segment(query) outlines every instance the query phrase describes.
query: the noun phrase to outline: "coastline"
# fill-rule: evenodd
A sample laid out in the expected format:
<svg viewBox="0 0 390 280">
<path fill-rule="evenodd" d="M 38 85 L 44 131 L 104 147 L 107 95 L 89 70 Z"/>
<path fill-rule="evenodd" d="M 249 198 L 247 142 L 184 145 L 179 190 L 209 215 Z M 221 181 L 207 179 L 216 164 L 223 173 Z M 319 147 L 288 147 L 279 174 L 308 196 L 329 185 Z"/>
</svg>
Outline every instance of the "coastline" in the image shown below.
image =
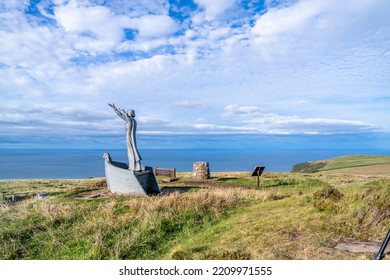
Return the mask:
<svg viewBox="0 0 390 280">
<path fill-rule="evenodd" d="M 153 167 L 170 168 L 176 168 L 177 172 L 192 172 L 194 162 L 209 162 L 210 172 L 252 172 L 255 166 L 265 166 L 265 172 L 290 172 L 293 166 L 299 163 L 319 160 L 323 160 L 341 156 L 362 154 L 373 155 L 389 155 L 389 151 L 361 151 L 357 152 L 345 150 L 313 151 L 293 151 L 229 150 L 195 150 L 185 149 L 183 150 L 140 150 L 143 158 L 142 164 Z M 1 159 L 0 166 L 0 181 L 40 179 L 44 180 L 67 179 L 75 180 L 104 177 L 104 165 L 101 150 L 34 150 L 7 150 L 7 153 L 1 153 L 5 150 L 0 150 Z M 121 150 L 109 151 L 114 161 L 126 162 L 125 153 Z"/>
</svg>

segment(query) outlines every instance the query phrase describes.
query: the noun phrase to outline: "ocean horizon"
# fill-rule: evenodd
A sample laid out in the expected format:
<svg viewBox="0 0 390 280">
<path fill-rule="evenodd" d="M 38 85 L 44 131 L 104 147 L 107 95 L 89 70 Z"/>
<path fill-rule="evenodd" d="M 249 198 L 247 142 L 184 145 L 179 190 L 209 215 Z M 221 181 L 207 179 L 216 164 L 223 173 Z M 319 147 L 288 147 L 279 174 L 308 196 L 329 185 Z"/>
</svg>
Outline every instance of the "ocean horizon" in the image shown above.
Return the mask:
<svg viewBox="0 0 390 280">
<path fill-rule="evenodd" d="M 178 172 L 192 172 L 193 163 L 200 161 L 209 162 L 211 172 L 251 172 L 255 166 L 266 166 L 265 172 L 289 172 L 294 164 L 307 161 L 326 159 L 339 156 L 356 154 L 389 155 L 390 151 L 384 150 L 285 150 L 243 150 L 221 149 L 140 149 L 143 165 L 154 167 L 176 168 Z M 0 180 L 29 179 L 82 179 L 94 177 L 104 177 L 104 166 L 103 153 L 109 153 L 114 161 L 127 162 L 127 154 L 125 149 L 4 149 L 0 149 Z"/>
</svg>

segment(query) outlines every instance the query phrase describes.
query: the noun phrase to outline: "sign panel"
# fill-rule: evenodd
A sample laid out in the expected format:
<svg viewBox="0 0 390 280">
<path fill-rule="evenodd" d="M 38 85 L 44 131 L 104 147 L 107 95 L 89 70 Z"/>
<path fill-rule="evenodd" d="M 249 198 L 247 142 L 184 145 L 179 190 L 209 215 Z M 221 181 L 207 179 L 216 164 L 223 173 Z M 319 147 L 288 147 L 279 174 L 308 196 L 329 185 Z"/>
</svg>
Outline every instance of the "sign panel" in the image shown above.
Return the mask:
<svg viewBox="0 0 390 280">
<path fill-rule="evenodd" d="M 253 170 L 252 176 L 261 176 L 261 175 L 263 172 L 265 168 L 265 166 L 256 166 L 254 172 Z"/>
</svg>

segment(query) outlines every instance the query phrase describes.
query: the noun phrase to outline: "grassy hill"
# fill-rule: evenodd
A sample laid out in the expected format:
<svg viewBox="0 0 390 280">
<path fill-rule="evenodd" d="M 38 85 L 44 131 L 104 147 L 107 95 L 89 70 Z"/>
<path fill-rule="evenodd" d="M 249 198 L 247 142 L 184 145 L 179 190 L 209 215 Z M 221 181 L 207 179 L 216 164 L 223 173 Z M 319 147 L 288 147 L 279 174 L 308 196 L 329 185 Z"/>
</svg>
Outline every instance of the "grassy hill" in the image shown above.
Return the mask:
<svg viewBox="0 0 390 280">
<path fill-rule="evenodd" d="M 390 172 L 390 156 L 362 155 L 353 155 L 351 156 L 346 156 L 338 157 L 327 160 L 323 160 L 306 162 L 297 164 L 292 167 L 292 172 L 309 173 L 313 173 L 323 171 L 331 171 L 343 169 L 360 168 L 356 171 L 364 171 L 364 167 L 370 167 L 369 170 L 372 170 L 372 168 L 378 169 L 379 173 L 383 174 L 383 172 Z"/>
<path fill-rule="evenodd" d="M 262 189 L 257 189 L 257 180 L 248 173 L 212 173 L 212 180 L 194 181 L 189 173 L 179 173 L 177 182 L 159 182 L 164 194 L 158 196 L 144 197 L 106 194 L 89 200 L 86 195 L 101 192 L 106 188 L 104 179 L 92 179 L 76 181 L 62 180 L 27 180 L 0 182 L 0 192 L 7 195 L 15 193 L 23 194 L 25 199 L 14 204 L 0 202 L 0 259 L 370 259 L 374 253 L 352 253 L 336 249 L 338 243 L 344 241 L 381 241 L 387 232 L 390 222 L 390 180 L 387 176 L 361 177 L 353 175 L 266 173 L 261 178 Z M 42 191 L 50 193 L 48 198 L 39 200 L 31 198 L 32 194 Z"/>
</svg>

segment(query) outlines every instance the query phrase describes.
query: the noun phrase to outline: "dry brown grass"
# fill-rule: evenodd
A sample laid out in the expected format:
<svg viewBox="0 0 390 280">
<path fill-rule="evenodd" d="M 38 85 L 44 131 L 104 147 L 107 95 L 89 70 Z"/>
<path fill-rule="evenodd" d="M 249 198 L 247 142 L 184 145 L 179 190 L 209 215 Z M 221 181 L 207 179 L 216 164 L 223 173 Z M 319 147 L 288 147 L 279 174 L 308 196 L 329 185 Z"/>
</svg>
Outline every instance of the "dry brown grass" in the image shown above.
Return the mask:
<svg viewBox="0 0 390 280">
<path fill-rule="evenodd" d="M 388 178 L 367 177 L 326 173 L 309 174 L 265 173 L 263 179 L 265 189 L 241 188 L 240 182 L 257 184 L 248 173 L 218 174 L 210 181 L 217 183 L 203 182 L 205 186 L 191 186 L 192 179 L 190 175 L 186 179 L 179 174 L 179 180 L 165 185 L 183 184 L 184 188 L 172 186 L 172 191 L 159 196 L 145 197 L 118 195 L 109 195 L 90 200 L 75 199 L 76 195 L 99 188 L 94 182 L 55 182 L 54 187 L 58 190 L 45 200 L 28 199 L 14 205 L 0 208 L 0 259 L 202 259 L 369 259 L 372 255 L 347 253 L 334 248 L 338 242 L 346 240 L 381 240 L 389 224 L 388 202 L 390 183 Z M 334 199 L 328 197 L 335 192 L 320 191 L 328 186 L 344 195 Z M 326 201 L 326 207 L 315 207 L 317 199 Z M 68 184 L 68 189 L 58 186 Z"/>
<path fill-rule="evenodd" d="M 42 200 L 27 199 L 11 207 L 7 207 L 0 210 L 5 219 L 0 222 L 0 243 L 7 245 L 0 246 L 0 259 L 17 259 L 21 258 L 34 259 L 113 259 L 136 258 L 156 258 L 173 242 L 180 236 L 187 237 L 196 229 L 224 218 L 233 209 L 246 206 L 252 203 L 278 199 L 277 190 L 266 190 L 262 191 L 220 188 L 221 189 L 201 189 L 197 191 L 182 194 L 175 192 L 166 195 L 147 197 L 113 195 L 93 200 L 77 200 L 66 194 Z M 72 194 L 75 188 L 70 188 Z"/>
<path fill-rule="evenodd" d="M 365 177 L 369 176 L 386 177 L 390 177 L 390 164 L 380 164 L 382 165 L 378 165 L 359 167 L 347 168 L 331 170 L 330 171 L 326 171 L 320 172 L 324 174 L 346 175 L 352 175 Z"/>
</svg>

